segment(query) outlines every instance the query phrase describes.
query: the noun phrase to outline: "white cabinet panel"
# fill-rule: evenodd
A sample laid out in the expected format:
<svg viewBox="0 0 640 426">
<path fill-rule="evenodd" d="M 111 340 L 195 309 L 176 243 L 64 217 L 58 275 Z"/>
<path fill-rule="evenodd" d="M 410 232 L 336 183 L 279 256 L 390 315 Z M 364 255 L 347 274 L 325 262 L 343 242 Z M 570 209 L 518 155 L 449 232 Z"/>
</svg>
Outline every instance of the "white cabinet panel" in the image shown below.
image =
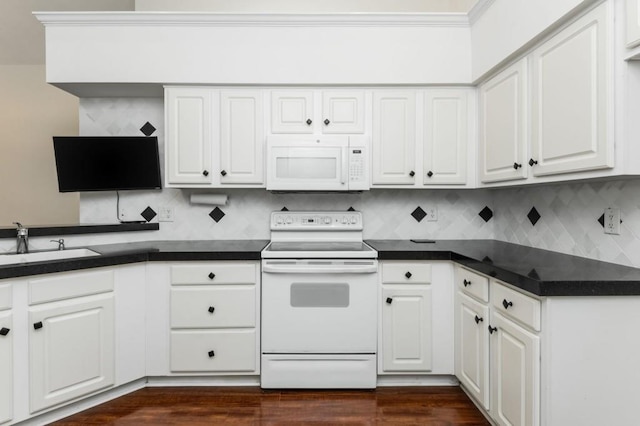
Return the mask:
<svg viewBox="0 0 640 426">
<path fill-rule="evenodd" d="M 492 312 L 490 325 L 493 331 L 491 338 L 491 378 L 492 382 L 491 409 L 491 416 L 499 425 L 512 426 L 510 425 L 533 426 L 539 425 L 540 413 L 540 339 L 537 335 L 525 330 L 496 312 Z"/>
<path fill-rule="evenodd" d="M 626 39 L 627 47 L 630 48 L 634 47 L 640 44 L 640 0 L 626 0 Z"/>
<path fill-rule="evenodd" d="M 416 160 L 415 156 L 416 134 L 416 97 L 414 91 L 380 91 L 374 92 L 373 119 L 372 163 L 372 185 L 381 184 L 390 184 L 413 185 L 415 181 Z"/>
<path fill-rule="evenodd" d="M 432 297 L 431 288 L 427 286 L 416 286 L 409 288 L 405 286 L 384 286 L 382 292 L 382 372 L 425 372 L 431 370 L 432 352 L 432 334 L 431 315 Z"/>
<path fill-rule="evenodd" d="M 271 96 L 271 133 L 296 133 L 309 134 L 314 132 L 314 100 L 313 91 L 295 90 L 289 90 L 285 91 L 272 91 Z"/>
<path fill-rule="evenodd" d="M 467 100 L 468 90 L 444 89 L 439 90 L 435 89 L 425 91 L 424 134 L 423 182 L 426 185 L 433 184 L 465 184 L 467 180 L 467 142 L 469 138 L 467 128 Z"/>
<path fill-rule="evenodd" d="M 264 141 L 263 118 L 262 96 L 259 90 L 245 91 L 222 91 L 221 96 L 221 116 L 220 163 L 220 184 L 227 184 L 244 183 L 251 184 L 261 184 L 264 180 Z"/>
<path fill-rule="evenodd" d="M 322 132 L 326 134 L 364 133 L 365 129 L 365 96 L 364 91 L 323 91 L 322 98 Z"/>
<path fill-rule="evenodd" d="M 575 22 L 535 50 L 532 55 L 533 68 L 532 79 L 532 172 L 536 176 L 613 167 L 613 140 L 608 128 L 612 123 L 609 117 L 611 88 L 610 43 L 608 24 L 609 4 L 603 4 Z"/>
<path fill-rule="evenodd" d="M 479 162 L 480 180 L 484 183 L 527 178 L 527 169 L 525 165 L 528 144 L 527 127 L 527 60 L 524 58 L 498 74 L 480 87 L 479 154 Z"/>
<path fill-rule="evenodd" d="M 258 371 L 258 353 L 256 349 L 256 329 L 245 329 L 243 330 L 172 330 L 171 335 L 171 371 L 178 372 L 251 372 Z"/>
<path fill-rule="evenodd" d="M 114 306 L 113 293 L 97 295 L 60 301 L 36 306 L 29 309 L 29 321 L 31 328 L 29 337 L 30 351 L 29 365 L 30 381 L 30 412 L 35 412 L 93 392 L 112 385 L 114 381 Z"/>
<path fill-rule="evenodd" d="M 12 316 L 11 311 L 0 312 L 0 423 L 7 422 L 13 418 L 13 344 Z"/>
<path fill-rule="evenodd" d="M 202 88 L 165 88 L 166 149 L 166 179 L 168 184 L 210 184 L 212 179 L 212 119 L 213 115 L 212 106 L 212 91 Z"/>
<path fill-rule="evenodd" d="M 249 286 L 211 286 L 194 288 L 190 287 L 176 287 L 171 289 L 171 327 L 176 328 L 208 328 L 231 327 L 255 327 L 256 323 L 255 301 L 256 297 L 255 285 Z"/>
<path fill-rule="evenodd" d="M 456 337 L 456 375 L 467 390 L 485 409 L 489 409 L 489 336 L 488 328 L 489 318 L 489 307 L 465 295 L 459 291 L 457 295 L 455 326 L 457 330 Z"/>
</svg>

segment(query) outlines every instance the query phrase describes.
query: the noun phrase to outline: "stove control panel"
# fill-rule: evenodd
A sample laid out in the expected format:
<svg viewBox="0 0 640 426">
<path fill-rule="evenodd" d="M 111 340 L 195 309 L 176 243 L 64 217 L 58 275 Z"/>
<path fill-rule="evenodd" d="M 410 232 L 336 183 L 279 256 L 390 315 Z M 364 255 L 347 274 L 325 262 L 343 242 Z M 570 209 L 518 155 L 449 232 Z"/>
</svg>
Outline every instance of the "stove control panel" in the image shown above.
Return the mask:
<svg viewBox="0 0 640 426">
<path fill-rule="evenodd" d="M 271 230 L 320 230 L 324 231 L 331 230 L 362 230 L 362 213 L 353 211 L 341 212 L 332 211 L 330 212 L 321 212 L 280 211 L 271 213 Z"/>
</svg>

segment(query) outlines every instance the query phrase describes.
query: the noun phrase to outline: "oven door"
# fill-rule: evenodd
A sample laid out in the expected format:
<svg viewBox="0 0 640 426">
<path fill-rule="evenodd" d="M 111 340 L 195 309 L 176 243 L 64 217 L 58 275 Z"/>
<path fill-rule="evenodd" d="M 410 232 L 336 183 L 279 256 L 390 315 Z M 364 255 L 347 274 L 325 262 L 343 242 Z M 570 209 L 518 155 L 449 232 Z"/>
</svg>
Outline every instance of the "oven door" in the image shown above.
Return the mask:
<svg viewBox="0 0 640 426">
<path fill-rule="evenodd" d="M 268 190 L 327 191 L 345 191 L 349 189 L 348 162 L 348 140 L 322 140 L 316 141 L 292 141 L 286 142 L 270 141 L 268 145 L 267 178 L 266 186 Z"/>
<path fill-rule="evenodd" d="M 267 259 L 262 261 L 262 352 L 266 354 L 316 354 L 333 353 L 370 354 L 376 352 L 377 332 L 377 260 L 366 259 L 340 260 L 321 259 L 299 260 Z"/>
</svg>

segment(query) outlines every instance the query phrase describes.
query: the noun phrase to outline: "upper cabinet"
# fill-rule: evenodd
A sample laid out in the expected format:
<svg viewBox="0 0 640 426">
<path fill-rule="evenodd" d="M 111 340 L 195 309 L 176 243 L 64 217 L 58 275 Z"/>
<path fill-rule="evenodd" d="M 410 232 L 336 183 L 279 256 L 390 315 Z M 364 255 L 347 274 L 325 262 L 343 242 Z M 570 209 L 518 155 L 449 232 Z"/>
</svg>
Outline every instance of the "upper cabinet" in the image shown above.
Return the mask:
<svg viewBox="0 0 640 426">
<path fill-rule="evenodd" d="M 271 94 L 271 133 L 278 134 L 311 134 L 315 133 L 332 134 L 361 134 L 365 132 L 365 90 L 326 90 L 322 91 L 306 90 L 273 90 Z"/>
<path fill-rule="evenodd" d="M 532 52 L 532 108 L 531 155 L 530 164 L 534 176 L 613 167 L 613 141 L 609 136 L 608 127 L 614 123 L 610 120 L 612 71 L 610 56 L 610 39 L 608 35 L 608 6 L 603 4 L 578 20 Z"/>
<path fill-rule="evenodd" d="M 373 96 L 373 127 L 372 150 L 372 184 L 413 185 L 416 179 L 416 158 L 415 154 L 416 142 L 416 94 L 414 90 L 392 91 L 376 91 Z"/>
<path fill-rule="evenodd" d="M 200 88 L 166 88 L 165 93 L 166 155 L 166 184 L 191 184 L 206 185 L 211 184 L 212 178 L 212 128 L 213 110 L 212 91 Z"/>
<path fill-rule="evenodd" d="M 523 165 L 526 157 L 527 147 L 527 62 L 525 58 L 504 70 L 481 86 L 479 92 L 480 100 L 479 123 L 479 170 L 481 182 L 493 182 L 517 179 L 523 179 L 527 177 L 527 170 Z"/>
</svg>

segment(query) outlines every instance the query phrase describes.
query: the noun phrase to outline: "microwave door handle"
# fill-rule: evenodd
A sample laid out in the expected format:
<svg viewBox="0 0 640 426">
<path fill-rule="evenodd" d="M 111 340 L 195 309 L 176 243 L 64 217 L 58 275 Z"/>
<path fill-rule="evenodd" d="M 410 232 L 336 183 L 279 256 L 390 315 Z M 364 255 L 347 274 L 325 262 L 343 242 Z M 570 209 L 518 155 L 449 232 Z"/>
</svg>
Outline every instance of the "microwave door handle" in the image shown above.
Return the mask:
<svg viewBox="0 0 640 426">
<path fill-rule="evenodd" d="M 348 171 L 348 148 L 343 146 L 342 151 L 342 168 L 341 179 L 341 183 L 343 186 L 346 182 Z"/>
</svg>

